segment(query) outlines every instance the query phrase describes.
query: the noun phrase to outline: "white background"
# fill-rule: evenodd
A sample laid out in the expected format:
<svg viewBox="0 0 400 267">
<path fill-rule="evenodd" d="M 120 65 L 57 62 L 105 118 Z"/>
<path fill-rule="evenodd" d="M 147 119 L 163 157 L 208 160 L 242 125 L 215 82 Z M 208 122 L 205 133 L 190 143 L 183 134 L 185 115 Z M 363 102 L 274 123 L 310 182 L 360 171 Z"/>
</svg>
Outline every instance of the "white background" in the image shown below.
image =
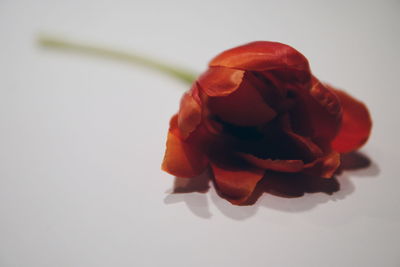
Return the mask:
<svg viewBox="0 0 400 267">
<path fill-rule="evenodd" d="M 0 267 L 93 266 L 400 266 L 399 244 L 400 234 L 399 120 L 400 36 L 400 1 L 210 1 L 50 1 L 0 0 Z M 43 49 L 36 45 L 35 38 L 40 31 L 133 50 L 200 71 L 204 70 L 208 61 L 224 49 L 255 40 L 272 40 L 290 44 L 306 55 L 316 76 L 349 92 L 369 105 L 374 121 L 373 135 L 362 151 L 373 161 L 369 168 L 345 173 L 338 178 L 343 189 L 332 196 L 315 194 L 296 199 L 287 199 L 265 195 L 252 207 L 236 207 L 219 198 L 213 188 L 207 193 L 169 195 L 174 178 L 160 170 L 169 118 L 177 110 L 180 96 L 187 86 L 164 75 L 139 67 L 113 61 Z"/>
</svg>

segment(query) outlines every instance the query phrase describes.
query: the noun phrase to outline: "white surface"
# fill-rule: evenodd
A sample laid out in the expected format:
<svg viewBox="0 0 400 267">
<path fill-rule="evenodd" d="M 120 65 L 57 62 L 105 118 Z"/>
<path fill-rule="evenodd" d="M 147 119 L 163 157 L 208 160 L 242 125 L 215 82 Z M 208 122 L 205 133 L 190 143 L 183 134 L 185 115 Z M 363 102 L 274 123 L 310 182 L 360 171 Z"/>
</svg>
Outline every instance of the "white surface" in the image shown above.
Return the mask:
<svg viewBox="0 0 400 267">
<path fill-rule="evenodd" d="M 24 1 L 0 0 L 0 266 L 75 266 L 399 266 L 400 180 L 398 176 L 399 135 L 400 5 L 398 1 L 355 2 L 317 1 L 270 2 L 264 1 L 142 1 Z M 201 71 L 212 57 L 224 49 L 254 40 L 274 40 L 290 44 L 307 56 L 317 77 L 345 89 L 368 104 L 374 120 L 373 136 L 363 151 L 374 163 L 367 169 L 345 173 L 339 179 L 343 190 L 332 196 L 316 194 L 297 199 L 286 199 L 265 195 L 252 207 L 236 207 L 217 197 L 213 189 L 206 194 L 167 195 L 167 191 L 172 187 L 173 177 L 160 171 L 169 117 L 177 110 L 180 96 L 186 87 L 175 80 L 142 68 L 105 60 L 39 49 L 33 41 L 38 32 L 48 32 L 139 51 Z"/>
</svg>

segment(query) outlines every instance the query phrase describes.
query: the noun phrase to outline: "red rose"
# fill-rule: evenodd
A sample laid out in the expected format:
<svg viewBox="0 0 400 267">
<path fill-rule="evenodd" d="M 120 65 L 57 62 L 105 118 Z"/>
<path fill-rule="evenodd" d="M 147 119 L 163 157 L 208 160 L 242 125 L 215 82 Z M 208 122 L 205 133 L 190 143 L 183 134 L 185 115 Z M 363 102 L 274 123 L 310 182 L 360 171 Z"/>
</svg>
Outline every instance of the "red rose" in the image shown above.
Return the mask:
<svg viewBox="0 0 400 267">
<path fill-rule="evenodd" d="M 340 154 L 358 149 L 367 141 L 372 126 L 370 115 L 365 105 L 345 93 L 322 83 L 311 74 L 308 61 L 303 55 L 288 45 L 272 42 L 254 42 L 225 51 L 213 59 L 209 65 L 209 69 L 199 77 L 190 90 L 183 95 L 178 113 L 171 119 L 166 151 L 162 169 L 178 177 L 193 177 L 199 175 L 210 165 L 213 172 L 216 189 L 233 204 L 244 204 L 262 178 L 268 179 L 269 173 L 275 177 L 276 173 L 309 174 L 325 178 L 331 178 L 340 164 Z"/>
</svg>

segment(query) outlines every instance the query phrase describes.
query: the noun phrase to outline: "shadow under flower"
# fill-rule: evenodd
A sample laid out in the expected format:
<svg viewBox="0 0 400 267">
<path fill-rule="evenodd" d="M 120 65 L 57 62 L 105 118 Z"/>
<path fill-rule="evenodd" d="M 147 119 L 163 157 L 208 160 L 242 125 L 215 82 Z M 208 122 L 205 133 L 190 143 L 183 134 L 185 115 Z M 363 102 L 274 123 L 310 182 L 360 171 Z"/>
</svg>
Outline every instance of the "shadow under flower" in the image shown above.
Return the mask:
<svg viewBox="0 0 400 267">
<path fill-rule="evenodd" d="M 202 174 L 196 177 L 190 178 L 185 178 L 175 177 L 174 184 L 171 193 L 164 198 L 164 204 L 172 204 L 180 202 L 185 202 L 187 206 L 193 213 L 199 217 L 204 218 L 210 218 L 212 215 L 208 207 L 208 202 L 207 197 L 204 193 L 208 192 L 210 186 L 210 182 L 211 172 L 208 170 Z"/>
<path fill-rule="evenodd" d="M 335 201 L 343 199 L 354 191 L 354 186 L 345 172 L 350 171 L 356 171 L 356 176 L 376 176 L 379 172 L 378 166 L 371 161 L 367 156 L 359 152 L 355 152 L 342 155 L 340 168 L 339 168 L 335 177 L 328 179 L 301 174 L 286 174 L 269 172 L 263 180 L 259 182 L 253 194 L 249 199 L 246 206 L 235 206 L 224 199 L 222 195 L 218 196 L 216 192 L 211 192 L 211 200 L 220 211 L 226 216 L 236 220 L 244 220 L 254 215 L 261 206 L 286 212 L 300 212 L 312 209 L 318 205 L 331 201 Z M 189 209 L 196 215 L 203 218 L 210 218 L 212 215 L 209 210 L 207 197 L 204 193 L 208 191 L 210 187 L 209 185 L 213 178 L 211 171 L 208 170 L 198 177 L 188 179 L 176 177 L 171 194 L 166 197 L 164 201 L 166 204 L 170 204 L 184 201 Z"/>
<path fill-rule="evenodd" d="M 342 174 L 342 172 L 347 171 L 351 172 L 354 171 L 358 171 L 354 174 L 357 176 L 373 177 L 378 175 L 380 172 L 379 168 L 376 163 L 371 161 L 366 155 L 360 152 L 351 152 L 353 153 L 343 154 L 341 156 L 341 164 L 337 172 L 338 175 Z"/>
</svg>

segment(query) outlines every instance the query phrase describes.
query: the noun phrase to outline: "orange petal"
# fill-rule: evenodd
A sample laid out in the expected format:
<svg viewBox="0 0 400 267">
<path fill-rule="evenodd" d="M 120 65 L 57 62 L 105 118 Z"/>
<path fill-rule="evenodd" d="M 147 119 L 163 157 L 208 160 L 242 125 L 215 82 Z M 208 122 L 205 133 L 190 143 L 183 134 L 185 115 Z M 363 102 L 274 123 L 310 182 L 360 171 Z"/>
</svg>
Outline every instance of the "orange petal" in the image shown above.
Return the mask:
<svg viewBox="0 0 400 267">
<path fill-rule="evenodd" d="M 211 165 L 214 175 L 216 185 L 219 192 L 224 196 L 233 204 L 240 205 L 246 202 L 253 192 L 258 182 L 263 178 L 264 174 L 264 170 L 252 167 L 246 168 L 240 168 L 236 166 L 228 167 L 211 163 Z"/>
<path fill-rule="evenodd" d="M 162 165 L 162 169 L 167 172 L 178 177 L 192 177 L 198 175 L 204 171 L 208 164 L 208 159 L 204 154 L 201 149 L 201 144 L 198 139 L 190 138 L 184 141 L 178 127 L 178 117 L 176 114 L 171 120 L 170 124 L 170 128 L 168 134 L 165 156 Z"/>
<path fill-rule="evenodd" d="M 230 94 L 240 87 L 239 86 L 242 82 L 244 74 L 244 71 L 222 67 L 210 67 L 206 72 L 199 77 L 197 81 L 201 87 L 204 93 L 210 96 L 225 96 Z"/>
<path fill-rule="evenodd" d="M 190 134 L 190 133 L 194 131 L 201 121 L 201 111 L 202 113 L 200 99 L 198 95 L 198 88 L 196 84 L 194 84 L 191 90 L 185 93 L 181 99 L 180 108 L 178 114 L 178 124 L 180 131 L 182 134 L 183 138 L 187 138 Z"/>
<path fill-rule="evenodd" d="M 260 93 L 249 80 L 245 76 L 239 88 L 235 91 L 227 96 L 219 97 L 210 97 L 208 104 L 210 111 L 224 121 L 230 123 L 240 126 L 252 126 L 264 124 L 271 120 L 276 116 L 276 112 L 264 101 Z"/>
<path fill-rule="evenodd" d="M 300 52 L 289 46 L 281 43 L 262 41 L 258 41 L 239 46 L 223 52 L 217 56 L 210 62 L 209 66 L 219 66 L 255 71 L 263 71 L 275 69 L 291 69 L 309 72 L 309 65 L 307 60 Z"/>
<path fill-rule="evenodd" d="M 341 153 L 345 153 L 350 152 L 356 150 L 366 143 L 370 135 L 372 126 L 372 121 L 368 109 L 365 104 L 357 100 L 348 94 L 342 91 L 332 88 L 341 101 L 343 112 L 343 117 L 342 126 L 337 136 L 333 141 L 332 146 L 334 150 Z"/>
<path fill-rule="evenodd" d="M 302 170 L 303 170 L 303 168 L 304 164 L 302 160 L 278 160 L 266 159 L 262 159 L 250 154 L 244 153 L 240 153 L 239 155 L 248 162 L 255 166 L 259 167 L 259 168 L 277 171 L 284 172 L 298 172 Z"/>
</svg>

